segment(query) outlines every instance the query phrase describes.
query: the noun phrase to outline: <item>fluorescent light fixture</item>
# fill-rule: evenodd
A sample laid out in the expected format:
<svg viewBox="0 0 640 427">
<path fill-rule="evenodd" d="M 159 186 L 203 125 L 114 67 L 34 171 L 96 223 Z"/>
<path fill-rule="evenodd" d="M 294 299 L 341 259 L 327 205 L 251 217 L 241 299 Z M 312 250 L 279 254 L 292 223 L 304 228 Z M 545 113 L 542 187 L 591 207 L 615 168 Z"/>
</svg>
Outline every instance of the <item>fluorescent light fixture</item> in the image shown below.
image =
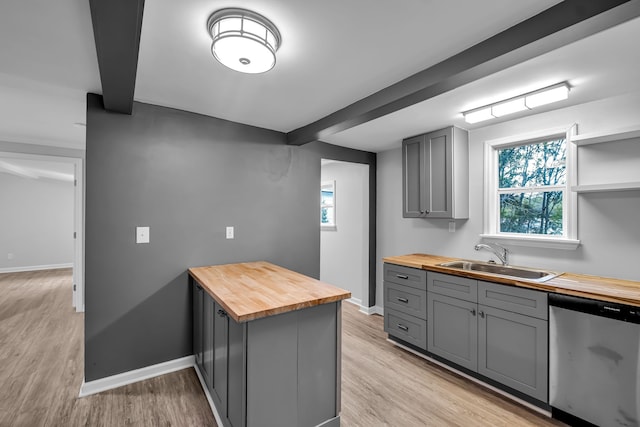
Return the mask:
<svg viewBox="0 0 640 427">
<path fill-rule="evenodd" d="M 464 113 L 465 121 L 469 123 L 475 123 L 487 120 L 494 118 L 491 107 L 485 107 L 480 109 L 474 110 Z"/>
<path fill-rule="evenodd" d="M 468 111 L 463 112 L 466 122 L 471 124 L 523 111 L 554 102 L 560 101 L 568 98 L 569 86 L 567 82 L 563 82 L 558 84 L 504 100 Z"/>
<path fill-rule="evenodd" d="M 526 106 L 531 109 L 543 105 L 567 99 L 568 98 L 569 88 L 565 82 L 561 84 L 552 86 L 530 94 L 526 96 Z"/>
<path fill-rule="evenodd" d="M 240 72 L 253 74 L 266 72 L 275 66 L 276 58 L 275 52 L 279 49 L 281 42 L 280 33 L 273 23 L 266 18 L 252 11 L 236 8 L 226 8 L 214 12 L 208 19 L 207 27 L 212 40 L 211 50 L 214 57 L 222 64 L 229 68 Z"/>
<path fill-rule="evenodd" d="M 512 114 L 520 111 L 527 110 L 527 106 L 525 104 L 525 98 L 521 97 L 502 102 L 498 104 L 492 105 L 491 109 L 493 116 L 497 117 L 501 117 L 505 115 Z"/>
</svg>

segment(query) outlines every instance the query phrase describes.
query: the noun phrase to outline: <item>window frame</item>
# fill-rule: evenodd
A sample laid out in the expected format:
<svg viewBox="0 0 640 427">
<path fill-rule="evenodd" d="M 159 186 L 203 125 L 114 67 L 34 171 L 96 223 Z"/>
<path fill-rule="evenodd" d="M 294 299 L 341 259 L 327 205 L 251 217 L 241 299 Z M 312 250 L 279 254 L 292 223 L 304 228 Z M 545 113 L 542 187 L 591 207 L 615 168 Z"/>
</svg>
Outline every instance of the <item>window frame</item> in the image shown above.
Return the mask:
<svg viewBox="0 0 640 427">
<path fill-rule="evenodd" d="M 577 125 L 542 130 L 530 133 L 492 140 L 484 141 L 484 195 L 483 199 L 484 207 L 483 233 L 479 236 L 483 239 L 511 245 L 558 249 L 575 250 L 580 243 L 577 236 L 577 194 L 570 189 L 576 183 L 576 149 L 575 144 L 571 143 L 571 137 L 577 134 Z M 498 178 L 498 150 L 505 148 L 550 140 L 564 137 L 566 142 L 566 185 L 546 187 L 547 191 L 561 189 L 563 193 L 563 235 L 547 235 L 499 232 L 499 197 L 500 193 Z M 522 187 L 523 192 L 528 192 L 542 187 Z"/>
<path fill-rule="evenodd" d="M 324 224 L 320 222 L 321 230 L 328 231 L 336 231 L 337 227 L 336 193 L 336 180 L 330 180 L 328 181 L 322 181 L 321 184 L 320 207 L 321 219 L 322 222 L 322 209 L 326 207 L 333 207 L 333 222 L 329 224 Z M 333 194 L 333 203 L 330 205 L 322 205 L 322 191 L 326 188 L 330 188 Z"/>
</svg>

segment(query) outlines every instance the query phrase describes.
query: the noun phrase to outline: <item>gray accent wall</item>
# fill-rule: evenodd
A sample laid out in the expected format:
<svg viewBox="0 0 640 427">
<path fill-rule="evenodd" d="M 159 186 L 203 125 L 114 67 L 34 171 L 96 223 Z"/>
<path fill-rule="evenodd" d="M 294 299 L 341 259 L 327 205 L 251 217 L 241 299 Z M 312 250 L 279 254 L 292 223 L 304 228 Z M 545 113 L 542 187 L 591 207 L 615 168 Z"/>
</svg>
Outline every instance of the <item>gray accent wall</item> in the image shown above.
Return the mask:
<svg viewBox="0 0 640 427">
<path fill-rule="evenodd" d="M 89 94 L 87 100 L 85 322 L 85 380 L 90 381 L 192 354 L 191 303 L 186 270 L 192 266 L 265 260 L 316 278 L 320 269 L 319 190 L 320 176 L 320 158 L 333 155 L 344 160 L 363 157 L 372 159 L 375 177 L 375 155 L 354 150 L 335 150 L 329 144 L 316 143 L 303 147 L 286 146 L 284 134 L 196 114 L 142 103 L 134 103 L 132 116 L 104 111 L 101 96 Z M 135 226 L 150 226 L 150 244 L 135 244 Z M 225 239 L 225 226 L 235 226 L 235 240 Z"/>
</svg>

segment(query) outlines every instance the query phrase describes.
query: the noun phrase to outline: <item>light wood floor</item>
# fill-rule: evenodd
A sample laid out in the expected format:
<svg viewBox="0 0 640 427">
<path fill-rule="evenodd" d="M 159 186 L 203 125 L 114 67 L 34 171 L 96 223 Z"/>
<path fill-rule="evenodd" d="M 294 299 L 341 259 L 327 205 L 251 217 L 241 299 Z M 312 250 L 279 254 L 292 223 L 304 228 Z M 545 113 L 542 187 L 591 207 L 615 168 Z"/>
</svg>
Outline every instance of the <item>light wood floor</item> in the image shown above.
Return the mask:
<svg viewBox="0 0 640 427">
<path fill-rule="evenodd" d="M 0 426 L 216 426 L 194 371 L 188 369 L 81 399 L 77 398 L 83 375 L 83 315 L 74 312 L 71 306 L 71 269 L 23 273 L 0 274 Z M 367 316 L 358 312 L 355 306 L 345 302 L 343 313 L 343 352 L 342 425 L 346 427 L 398 426 L 557 426 L 561 424 L 541 416 L 471 382 L 387 343 L 381 316 Z"/>
</svg>

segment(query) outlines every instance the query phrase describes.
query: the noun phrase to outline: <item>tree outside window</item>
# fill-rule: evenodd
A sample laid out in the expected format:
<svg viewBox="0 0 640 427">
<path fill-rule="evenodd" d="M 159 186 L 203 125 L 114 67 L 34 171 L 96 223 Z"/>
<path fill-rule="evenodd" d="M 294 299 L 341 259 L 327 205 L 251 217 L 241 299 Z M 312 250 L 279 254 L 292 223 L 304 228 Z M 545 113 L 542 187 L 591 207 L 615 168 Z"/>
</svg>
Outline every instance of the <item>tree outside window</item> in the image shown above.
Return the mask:
<svg viewBox="0 0 640 427">
<path fill-rule="evenodd" d="M 566 137 L 505 148 L 498 150 L 499 231 L 503 233 L 515 233 L 549 235 L 564 235 L 564 211 L 563 204 L 567 181 L 566 170 Z"/>
<path fill-rule="evenodd" d="M 321 213 L 321 219 L 320 223 L 323 230 L 336 230 L 335 211 L 335 181 L 327 181 L 321 183 L 321 207 L 320 205 Z"/>
</svg>

